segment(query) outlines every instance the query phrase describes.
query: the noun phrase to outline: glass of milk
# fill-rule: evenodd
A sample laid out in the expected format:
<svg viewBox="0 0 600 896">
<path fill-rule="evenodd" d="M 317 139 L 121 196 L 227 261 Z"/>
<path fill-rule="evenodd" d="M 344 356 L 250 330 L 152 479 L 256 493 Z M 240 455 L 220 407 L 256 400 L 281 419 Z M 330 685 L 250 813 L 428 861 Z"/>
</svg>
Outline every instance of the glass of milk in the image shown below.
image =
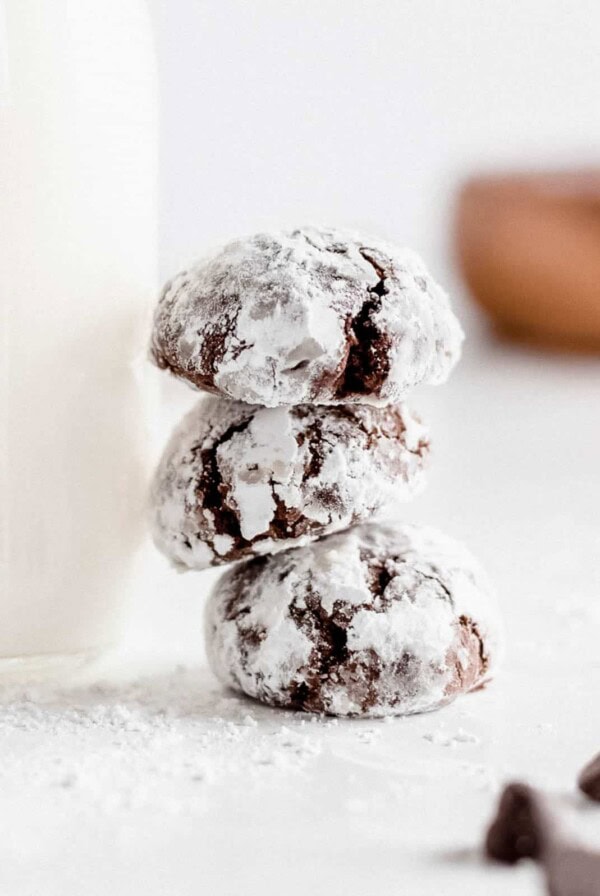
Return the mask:
<svg viewBox="0 0 600 896">
<path fill-rule="evenodd" d="M 0 492 L 0 670 L 43 667 L 48 661 L 97 653 L 114 642 L 131 590 L 132 561 L 142 533 L 146 461 L 144 399 L 136 371 L 143 353 L 147 316 L 155 295 L 157 203 L 157 113 L 154 53 L 147 9 L 141 0 L 0 0 Z"/>
</svg>

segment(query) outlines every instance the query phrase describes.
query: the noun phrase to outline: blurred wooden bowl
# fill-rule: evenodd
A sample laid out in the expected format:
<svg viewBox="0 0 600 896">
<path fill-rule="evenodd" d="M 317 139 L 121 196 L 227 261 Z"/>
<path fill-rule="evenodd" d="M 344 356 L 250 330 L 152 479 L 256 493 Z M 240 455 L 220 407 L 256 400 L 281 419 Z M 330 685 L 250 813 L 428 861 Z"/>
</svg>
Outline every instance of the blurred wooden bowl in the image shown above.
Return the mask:
<svg viewBox="0 0 600 896">
<path fill-rule="evenodd" d="M 493 317 L 503 330 L 515 335 L 553 343 L 560 346 L 600 349 L 600 169 L 571 172 L 476 177 L 466 182 L 459 194 L 455 223 L 455 247 L 461 271 L 473 296 Z"/>
</svg>

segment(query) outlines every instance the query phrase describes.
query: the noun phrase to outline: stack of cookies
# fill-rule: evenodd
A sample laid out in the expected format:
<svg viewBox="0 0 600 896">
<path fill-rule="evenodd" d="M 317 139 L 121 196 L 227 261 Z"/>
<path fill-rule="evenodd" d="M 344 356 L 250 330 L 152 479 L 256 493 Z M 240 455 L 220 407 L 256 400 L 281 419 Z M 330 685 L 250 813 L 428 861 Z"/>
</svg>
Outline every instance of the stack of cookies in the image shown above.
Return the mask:
<svg viewBox="0 0 600 896">
<path fill-rule="evenodd" d="M 446 296 L 413 252 L 344 231 L 308 228 L 286 233 L 262 234 L 229 244 L 218 255 L 179 274 L 165 288 L 156 311 L 151 352 L 154 363 L 198 389 L 208 393 L 175 430 L 157 470 L 152 489 L 153 534 L 157 547 L 180 568 L 196 570 L 233 563 L 216 585 L 207 605 L 206 638 L 210 664 L 222 683 L 271 705 L 344 716 L 377 716 L 429 710 L 483 684 L 490 676 L 497 649 L 495 609 L 485 577 L 473 558 L 456 542 L 430 528 L 378 522 L 397 515 L 397 507 L 423 488 L 430 441 L 423 423 L 401 402 L 420 383 L 443 384 L 459 357 L 463 335 Z"/>
</svg>

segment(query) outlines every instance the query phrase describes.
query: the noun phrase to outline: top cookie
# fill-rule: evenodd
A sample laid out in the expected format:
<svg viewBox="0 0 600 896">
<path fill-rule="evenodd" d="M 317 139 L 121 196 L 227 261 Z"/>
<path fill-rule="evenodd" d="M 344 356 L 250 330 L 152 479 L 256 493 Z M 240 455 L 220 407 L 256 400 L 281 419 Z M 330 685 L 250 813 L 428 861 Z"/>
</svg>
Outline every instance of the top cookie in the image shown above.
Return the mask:
<svg viewBox="0 0 600 896">
<path fill-rule="evenodd" d="M 261 234 L 228 244 L 214 257 L 178 274 L 164 289 L 155 316 L 151 353 L 154 362 L 197 388 L 240 401 L 271 407 L 287 404 L 384 404 L 400 401 L 419 383 L 444 383 L 460 355 L 463 333 L 446 296 L 414 252 L 349 232 L 329 229 L 304 228 L 285 233 Z"/>
</svg>

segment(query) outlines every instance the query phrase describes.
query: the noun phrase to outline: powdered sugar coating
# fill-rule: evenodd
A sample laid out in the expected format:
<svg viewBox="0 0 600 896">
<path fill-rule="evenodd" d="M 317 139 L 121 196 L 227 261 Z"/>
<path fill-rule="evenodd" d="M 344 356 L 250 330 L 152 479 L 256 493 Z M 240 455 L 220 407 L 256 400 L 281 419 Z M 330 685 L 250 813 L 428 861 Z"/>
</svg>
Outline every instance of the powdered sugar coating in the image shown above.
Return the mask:
<svg viewBox="0 0 600 896">
<path fill-rule="evenodd" d="M 400 401 L 419 383 L 444 383 L 459 357 L 463 335 L 443 290 L 435 282 L 416 253 L 348 231 L 306 228 L 284 233 L 262 234 L 227 244 L 219 254 L 182 272 L 165 286 L 156 312 L 151 352 L 154 362 L 197 387 L 229 398 L 270 407 L 304 403 L 330 404 L 340 403 L 383 404 Z"/>
<path fill-rule="evenodd" d="M 258 558 L 229 570 L 216 585 L 207 606 L 206 625 L 207 650 L 211 666 L 222 683 L 268 704 L 344 716 L 379 716 L 428 711 L 453 699 L 456 695 L 477 688 L 490 678 L 498 654 L 499 636 L 495 604 L 486 577 L 472 556 L 459 543 L 428 527 L 368 524 L 328 537 L 305 547 L 267 558 Z"/>
<path fill-rule="evenodd" d="M 393 510 L 398 502 L 408 500 L 425 485 L 424 467 L 429 453 L 428 435 L 422 423 L 404 406 L 377 408 L 362 406 L 264 408 L 210 397 L 199 402 L 175 431 L 159 465 L 152 488 L 153 535 L 158 548 L 180 566 L 199 569 L 254 555 L 277 552 Z"/>
</svg>

